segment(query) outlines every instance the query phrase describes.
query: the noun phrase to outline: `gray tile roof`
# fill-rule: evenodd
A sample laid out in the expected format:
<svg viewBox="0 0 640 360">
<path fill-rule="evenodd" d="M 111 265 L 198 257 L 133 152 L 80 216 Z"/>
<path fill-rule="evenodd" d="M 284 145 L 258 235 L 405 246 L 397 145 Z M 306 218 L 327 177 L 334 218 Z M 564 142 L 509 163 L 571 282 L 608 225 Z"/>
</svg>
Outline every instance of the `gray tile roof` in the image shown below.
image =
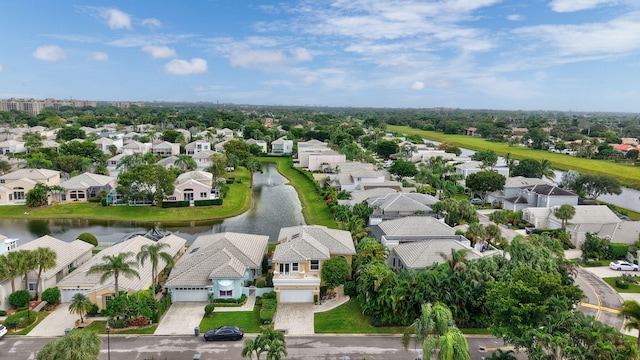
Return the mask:
<svg viewBox="0 0 640 360">
<path fill-rule="evenodd" d="M 527 190 L 541 195 L 556 196 L 577 196 L 577 194 L 567 190 L 565 190 L 556 186 L 548 184 L 539 184 L 528 187 L 527 186 Z"/>
<path fill-rule="evenodd" d="M 481 253 L 466 245 L 455 240 L 427 240 L 425 241 L 419 241 L 402 243 L 393 248 L 392 252 L 397 256 L 408 269 L 424 269 L 436 263 L 445 263 L 447 256 L 451 254 L 452 249 L 456 250 L 467 249 L 466 259 L 476 259 L 483 256 Z"/>
<path fill-rule="evenodd" d="M 331 229 L 324 226 L 314 225 L 301 225 L 281 229 L 278 238 L 280 241 L 284 241 L 277 245 L 273 255 L 273 262 L 299 262 L 311 260 L 324 260 L 329 259 L 331 255 L 356 255 L 355 249 L 351 235 L 348 231 Z"/>
<path fill-rule="evenodd" d="M 41 237 L 19 246 L 11 251 L 28 250 L 35 250 L 38 248 L 48 248 L 56 253 L 56 266 L 53 268 L 46 271 L 42 274 L 42 278 L 47 279 L 52 277 L 82 256 L 91 250 L 94 246 L 81 240 L 77 240 L 70 242 L 63 241 L 47 235 Z"/>
<path fill-rule="evenodd" d="M 382 221 L 378 226 L 385 235 L 455 235 L 455 230 L 444 223 L 430 216 L 424 216 L 420 217 L 416 216 L 410 216 L 391 220 Z"/>
<path fill-rule="evenodd" d="M 181 257 L 172 270 L 166 283 L 167 286 L 202 286 L 211 284 L 210 279 L 215 278 L 231 279 L 242 277 L 248 268 L 256 269 L 260 268 L 263 256 L 267 251 L 268 236 L 228 232 L 203 235 L 196 238 L 185 254 Z"/>
<path fill-rule="evenodd" d="M 418 211 L 431 212 L 430 206 L 438 202 L 438 200 L 434 196 L 417 193 L 392 193 L 375 198 L 371 198 L 367 200 L 371 207 L 376 207 L 385 211 L 386 212 L 416 212 Z"/>
<path fill-rule="evenodd" d="M 107 176 L 85 172 L 85 173 L 75 176 L 61 183 L 60 186 L 61 186 L 68 190 L 83 189 L 81 190 L 87 189 L 91 187 L 102 187 L 107 185 L 116 179 L 115 177 Z"/>
</svg>

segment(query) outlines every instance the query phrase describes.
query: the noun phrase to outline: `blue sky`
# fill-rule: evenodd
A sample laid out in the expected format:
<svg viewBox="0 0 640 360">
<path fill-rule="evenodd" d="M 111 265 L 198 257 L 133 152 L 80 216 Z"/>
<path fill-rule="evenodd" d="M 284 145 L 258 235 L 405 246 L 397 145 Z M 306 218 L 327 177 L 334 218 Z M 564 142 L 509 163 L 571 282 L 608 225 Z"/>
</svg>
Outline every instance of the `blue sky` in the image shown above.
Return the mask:
<svg viewBox="0 0 640 360">
<path fill-rule="evenodd" d="M 0 54 L 0 98 L 19 97 L 131 101 L 203 101 L 265 105 L 308 105 L 370 107 L 445 107 L 478 109 L 640 112 L 640 0 L 333 0 L 268 1 L 241 0 L 137 1 L 21 0 L 0 4 L 0 33 L 3 39 Z"/>
</svg>

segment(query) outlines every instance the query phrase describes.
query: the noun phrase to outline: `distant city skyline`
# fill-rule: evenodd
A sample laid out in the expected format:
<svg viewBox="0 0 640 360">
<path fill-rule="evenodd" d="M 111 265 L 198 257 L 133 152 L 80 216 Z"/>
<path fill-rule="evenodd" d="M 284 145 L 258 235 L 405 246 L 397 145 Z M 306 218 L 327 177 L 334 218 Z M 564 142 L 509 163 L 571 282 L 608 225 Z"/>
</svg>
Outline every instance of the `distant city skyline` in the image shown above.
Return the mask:
<svg viewBox="0 0 640 360">
<path fill-rule="evenodd" d="M 298 106 L 483 109 L 600 112 L 640 112 L 640 59 L 640 2 L 632 0 L 547 0 L 529 1 L 483 0 L 348 0 L 243 1 L 141 2 L 76 0 L 72 2 L 27 0 L 6 2 L 0 15 L 0 32 L 6 35 L 0 57 L 0 98 L 23 98 L 90 99 L 94 101 L 198 102 Z"/>
</svg>

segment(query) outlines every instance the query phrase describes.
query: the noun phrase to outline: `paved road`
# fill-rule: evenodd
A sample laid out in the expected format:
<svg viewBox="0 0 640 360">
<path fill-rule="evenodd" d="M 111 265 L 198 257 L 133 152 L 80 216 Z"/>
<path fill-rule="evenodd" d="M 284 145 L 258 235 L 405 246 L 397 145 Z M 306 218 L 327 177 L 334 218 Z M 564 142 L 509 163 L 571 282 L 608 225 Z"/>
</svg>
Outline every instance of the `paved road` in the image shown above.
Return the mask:
<svg viewBox="0 0 640 360">
<path fill-rule="evenodd" d="M 578 267 L 578 276 L 575 283 L 584 291 L 586 298 L 583 302 L 593 305 L 596 305 L 606 309 L 598 309 L 582 306 L 578 308 L 587 315 L 592 315 L 598 320 L 608 325 L 616 328 L 622 330 L 624 319 L 616 314 L 606 310 L 609 309 L 620 310 L 622 297 L 614 290 L 592 271 Z"/>
<path fill-rule="evenodd" d="M 194 354 L 201 353 L 201 360 L 241 360 L 240 353 L 243 345 L 241 341 L 235 342 L 203 342 L 200 338 L 172 336 L 111 336 L 109 342 L 110 360 L 139 360 L 155 358 L 157 360 L 192 360 Z M 397 359 L 412 360 L 419 356 L 416 350 L 405 351 L 401 346 L 399 336 L 354 336 L 350 335 L 330 336 L 316 336 L 297 337 L 287 336 L 286 341 L 289 355 L 286 359 L 318 360 L 341 359 L 346 355 L 353 360 L 359 360 L 365 357 L 369 360 L 393 360 Z M 55 338 L 8 337 L 0 340 L 0 360 L 34 360 L 36 351 Z M 502 341 L 491 337 L 470 337 L 469 343 L 472 359 L 477 360 L 490 356 L 490 351 L 481 351 L 481 347 L 492 349 L 502 346 Z M 103 338 L 102 351 L 99 360 L 108 360 L 107 339 Z"/>
</svg>

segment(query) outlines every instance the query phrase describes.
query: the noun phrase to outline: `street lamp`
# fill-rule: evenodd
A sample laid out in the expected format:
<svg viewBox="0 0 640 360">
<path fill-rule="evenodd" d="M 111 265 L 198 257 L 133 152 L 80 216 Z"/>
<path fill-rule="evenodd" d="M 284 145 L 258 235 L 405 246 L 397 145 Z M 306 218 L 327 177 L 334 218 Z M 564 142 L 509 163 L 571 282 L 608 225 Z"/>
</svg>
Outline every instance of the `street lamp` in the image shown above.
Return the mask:
<svg viewBox="0 0 640 360">
<path fill-rule="evenodd" d="M 107 324 L 106 328 L 108 343 L 108 360 L 110 360 L 110 330 L 111 330 L 109 326 Z"/>
</svg>

